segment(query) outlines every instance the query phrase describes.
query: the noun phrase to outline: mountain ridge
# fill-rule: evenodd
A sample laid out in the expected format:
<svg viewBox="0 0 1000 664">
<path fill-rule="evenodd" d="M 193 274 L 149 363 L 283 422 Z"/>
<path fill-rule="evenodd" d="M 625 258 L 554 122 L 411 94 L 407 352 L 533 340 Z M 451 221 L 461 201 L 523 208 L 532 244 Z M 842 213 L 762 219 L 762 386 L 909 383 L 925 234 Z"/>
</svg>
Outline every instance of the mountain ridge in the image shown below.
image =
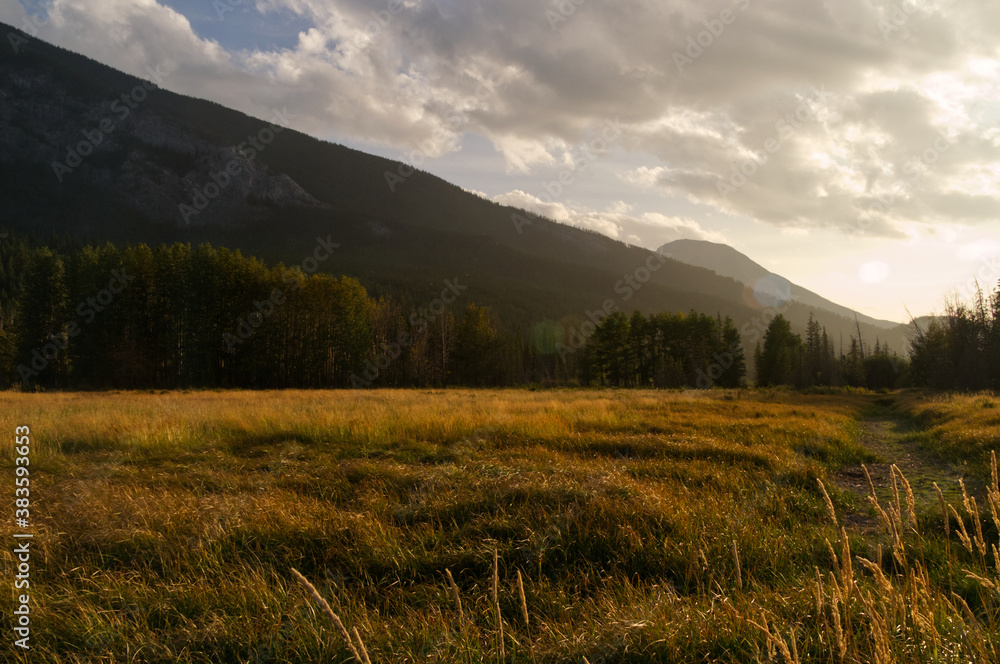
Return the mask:
<svg viewBox="0 0 1000 664">
<path fill-rule="evenodd" d="M 112 101 L 142 85 L 142 80 L 33 38 L 16 55 L 4 50 L 0 56 L 0 185 L 2 224 L 18 231 L 61 235 L 84 241 L 167 243 L 208 241 L 292 265 L 309 253 L 317 235 L 332 233 L 345 249 L 323 268 L 359 278 L 373 293 L 399 294 L 415 303 L 430 295 L 442 279 L 461 276 L 474 286 L 475 300 L 494 307 L 505 321 L 528 332 L 546 318 L 567 327 L 612 298 L 624 311 L 698 311 L 732 317 L 738 326 L 756 320 L 764 307 L 746 301 L 744 284 L 704 268 L 669 259 L 627 298 L 615 292 L 615 284 L 637 271 L 654 252 L 529 214 L 534 223 L 519 227 L 513 219 L 525 211 L 496 204 L 417 168 L 391 191 L 384 174 L 398 171 L 401 163 L 314 138 L 290 128 L 280 128 L 224 187 L 212 178 L 246 155 L 239 146 L 274 124 L 219 105 L 154 87 L 63 180 L 56 177 L 50 163 L 66 156 L 65 147 L 108 121 Z M 197 192 L 208 193 L 214 183 L 220 191 L 199 213 L 185 221 L 180 206 L 193 205 Z M 785 313 L 796 328 L 803 330 L 809 308 L 795 302 Z M 853 327 L 853 320 L 824 313 L 820 323 L 842 333 Z M 905 337 L 890 340 L 898 351 L 905 350 Z M 876 337 L 879 329 L 863 325 L 865 336 Z"/>
<path fill-rule="evenodd" d="M 859 321 L 884 329 L 894 328 L 902 324 L 897 321 L 882 320 L 857 312 L 850 308 L 833 302 L 769 270 L 729 245 L 702 240 L 688 239 L 679 239 L 660 246 L 658 251 L 688 264 L 710 269 L 721 276 L 733 278 L 751 288 L 766 288 L 787 284 L 790 291 L 789 297 L 793 300 L 818 309 L 825 309 L 837 315 L 852 319 L 855 315 Z M 770 279 L 776 283 L 766 283 Z"/>
</svg>

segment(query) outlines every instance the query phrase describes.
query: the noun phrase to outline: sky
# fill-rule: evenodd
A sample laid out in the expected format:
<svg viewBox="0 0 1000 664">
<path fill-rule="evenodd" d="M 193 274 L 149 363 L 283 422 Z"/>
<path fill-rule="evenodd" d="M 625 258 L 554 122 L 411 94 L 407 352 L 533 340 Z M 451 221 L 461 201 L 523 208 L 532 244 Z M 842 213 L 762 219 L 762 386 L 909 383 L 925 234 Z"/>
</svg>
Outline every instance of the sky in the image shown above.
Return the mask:
<svg viewBox="0 0 1000 664">
<path fill-rule="evenodd" d="M 487 198 L 525 208 L 650 249 L 681 237 L 728 243 L 767 268 L 840 304 L 881 319 L 900 320 L 942 309 L 946 294 L 969 297 L 971 279 L 994 286 L 1000 276 L 1000 4 L 992 0 L 25 0 L 2 0 L 0 18 L 41 38 L 145 79 L 154 70 L 171 91 L 208 99 L 264 119 L 276 117 L 310 135 L 413 164 Z"/>
</svg>

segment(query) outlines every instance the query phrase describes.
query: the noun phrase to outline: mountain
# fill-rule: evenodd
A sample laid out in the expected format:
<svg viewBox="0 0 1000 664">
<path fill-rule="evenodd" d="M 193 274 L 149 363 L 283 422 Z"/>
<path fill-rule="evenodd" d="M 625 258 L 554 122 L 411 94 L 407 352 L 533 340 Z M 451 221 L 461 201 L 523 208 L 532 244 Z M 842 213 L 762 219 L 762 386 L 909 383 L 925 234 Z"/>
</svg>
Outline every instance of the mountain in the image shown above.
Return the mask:
<svg viewBox="0 0 1000 664">
<path fill-rule="evenodd" d="M 890 347 L 902 353 L 908 350 L 910 341 L 917 332 L 912 324 L 903 324 L 893 321 L 876 319 L 831 301 L 772 272 L 729 245 L 700 240 L 680 239 L 660 246 L 658 252 L 686 264 L 705 268 L 721 276 L 732 278 L 745 286 L 745 296 L 752 302 L 784 301 L 788 300 L 813 311 L 817 319 L 830 330 L 837 330 L 838 336 L 845 338 L 858 335 L 858 327 L 866 346 L 876 341 L 889 342 Z M 929 319 L 919 317 L 916 322 L 923 330 Z M 799 323 L 793 314 L 790 318 L 794 324 Z M 830 324 L 831 316 L 836 323 Z"/>
<path fill-rule="evenodd" d="M 764 289 L 783 288 L 788 290 L 790 299 L 817 310 L 824 310 L 853 320 L 856 314 L 859 321 L 882 329 L 891 329 L 899 327 L 899 322 L 875 319 L 835 303 L 784 278 L 771 272 L 740 252 L 728 245 L 699 240 L 681 239 L 666 244 L 660 247 L 658 251 L 684 263 L 709 269 L 722 276 L 730 277 L 750 288 L 759 290 Z"/>
<path fill-rule="evenodd" d="M 445 280 L 459 278 L 471 300 L 493 307 L 506 325 L 526 332 L 546 320 L 574 326 L 609 303 L 624 311 L 696 311 L 733 317 L 751 351 L 768 311 L 747 297 L 743 282 L 679 260 L 658 258 L 653 252 L 493 203 L 436 177 L 403 164 L 316 139 L 282 126 L 279 118 L 257 119 L 210 102 L 182 96 L 26 35 L 17 53 L 0 48 L 0 227 L 44 240 L 133 243 L 208 242 L 293 266 L 310 257 L 319 237 L 341 245 L 320 270 L 357 277 L 374 295 L 389 295 L 416 307 L 436 298 Z M 824 308 L 816 314 L 833 336 L 854 334 L 854 321 Z M 784 313 L 802 331 L 811 309 L 806 302 L 793 302 Z M 882 329 L 864 322 L 861 334 L 873 342 Z M 899 351 L 905 350 L 903 335 L 889 341 Z M 19 30 L 3 25 L 4 34 Z"/>
</svg>

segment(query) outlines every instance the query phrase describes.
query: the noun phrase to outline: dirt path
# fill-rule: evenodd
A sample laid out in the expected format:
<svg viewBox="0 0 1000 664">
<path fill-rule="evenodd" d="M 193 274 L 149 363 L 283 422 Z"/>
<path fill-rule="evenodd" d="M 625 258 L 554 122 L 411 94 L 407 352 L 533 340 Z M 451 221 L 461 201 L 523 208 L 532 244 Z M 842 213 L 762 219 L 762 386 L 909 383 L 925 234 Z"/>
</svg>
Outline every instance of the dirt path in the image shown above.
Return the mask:
<svg viewBox="0 0 1000 664">
<path fill-rule="evenodd" d="M 961 504 L 961 490 L 958 481 L 964 477 L 961 468 L 940 459 L 937 455 L 921 449 L 910 435 L 917 430 L 905 419 L 882 418 L 859 420 L 858 424 L 861 429 L 860 442 L 878 458 L 881 462 L 866 464 L 880 502 L 885 506 L 892 498 L 892 483 L 891 465 L 895 464 L 910 483 L 919 512 L 928 509 L 938 510 L 939 503 L 933 484 L 937 483 L 949 503 Z M 834 478 L 840 488 L 856 494 L 862 506 L 867 505 L 867 497 L 870 491 L 862 466 L 844 467 Z M 878 524 L 868 508 L 862 507 L 858 513 L 848 515 L 848 523 L 865 530 L 877 528 Z M 965 479 L 969 492 L 976 492 L 978 488 Z"/>
</svg>

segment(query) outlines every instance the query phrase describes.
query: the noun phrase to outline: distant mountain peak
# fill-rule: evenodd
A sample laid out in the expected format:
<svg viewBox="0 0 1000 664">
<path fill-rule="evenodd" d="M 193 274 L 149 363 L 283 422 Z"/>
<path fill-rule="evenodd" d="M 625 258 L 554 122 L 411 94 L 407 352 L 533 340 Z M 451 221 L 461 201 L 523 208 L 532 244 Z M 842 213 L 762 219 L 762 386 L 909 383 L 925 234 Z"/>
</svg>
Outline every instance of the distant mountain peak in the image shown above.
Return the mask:
<svg viewBox="0 0 1000 664">
<path fill-rule="evenodd" d="M 771 274 L 771 272 L 729 245 L 703 240 L 681 239 L 662 245 L 657 251 L 682 262 L 712 270 L 721 276 L 732 278 L 747 286 L 754 287 L 757 281 Z"/>
<path fill-rule="evenodd" d="M 856 312 L 852 309 L 835 303 L 815 293 L 793 283 L 784 277 L 773 273 L 729 245 L 701 240 L 681 239 L 662 245 L 658 251 L 678 261 L 711 270 L 721 276 L 732 278 L 753 291 L 754 297 L 764 305 L 761 296 L 768 299 L 787 290 L 791 300 L 818 310 L 823 310 L 853 320 L 856 315 L 859 321 L 884 329 L 899 327 L 899 322 L 876 319 Z"/>
</svg>

